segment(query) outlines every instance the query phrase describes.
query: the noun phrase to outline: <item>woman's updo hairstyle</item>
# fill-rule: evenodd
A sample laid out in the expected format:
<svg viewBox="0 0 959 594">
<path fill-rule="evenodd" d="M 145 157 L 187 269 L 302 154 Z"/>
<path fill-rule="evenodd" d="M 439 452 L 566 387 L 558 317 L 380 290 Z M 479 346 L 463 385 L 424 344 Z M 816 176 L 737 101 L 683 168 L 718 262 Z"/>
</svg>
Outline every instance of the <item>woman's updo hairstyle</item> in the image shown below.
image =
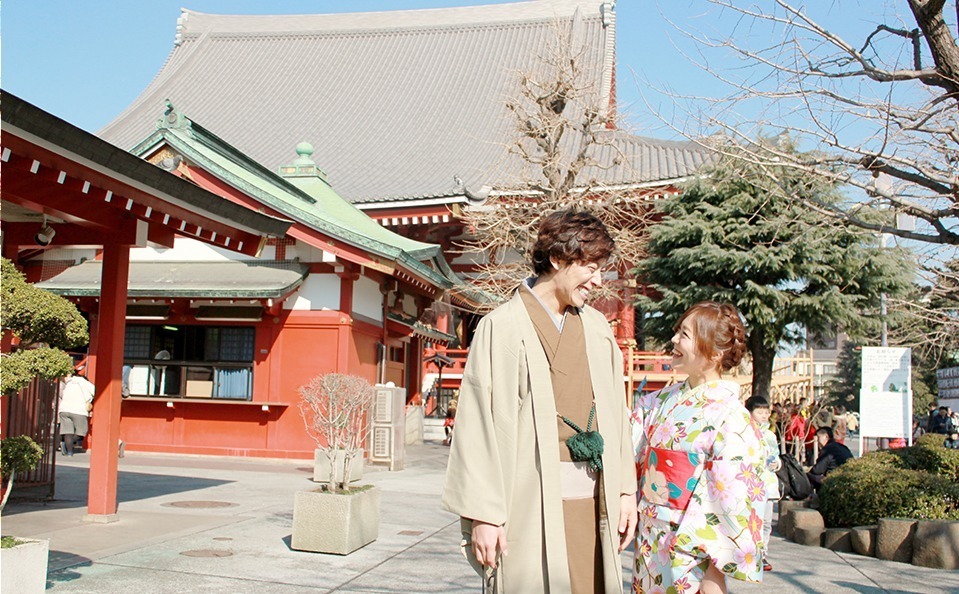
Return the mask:
<svg viewBox="0 0 959 594">
<path fill-rule="evenodd" d="M 687 310 L 676 324 L 675 329 L 678 330 L 684 321 L 689 319 L 694 329 L 696 349 L 700 356 L 711 359 L 717 353 L 723 354 L 720 364 L 722 371 L 727 371 L 739 365 L 747 350 L 745 329 L 740 313 L 732 304 L 707 301 L 698 303 Z"/>
<path fill-rule="evenodd" d="M 539 226 L 537 238 L 532 250 L 532 264 L 535 274 L 542 275 L 552 271 L 551 258 L 563 263 L 604 263 L 612 256 L 615 245 L 605 225 L 595 216 L 586 212 L 569 209 L 551 213 L 543 218 Z"/>
</svg>

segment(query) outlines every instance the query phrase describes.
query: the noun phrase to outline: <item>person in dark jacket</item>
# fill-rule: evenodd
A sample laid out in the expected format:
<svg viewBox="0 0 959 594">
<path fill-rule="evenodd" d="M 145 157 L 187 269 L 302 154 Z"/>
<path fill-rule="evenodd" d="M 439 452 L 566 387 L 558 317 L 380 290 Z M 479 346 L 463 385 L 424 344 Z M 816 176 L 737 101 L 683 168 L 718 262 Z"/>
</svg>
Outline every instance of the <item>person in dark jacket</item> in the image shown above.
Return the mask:
<svg viewBox="0 0 959 594">
<path fill-rule="evenodd" d="M 832 428 L 823 426 L 816 431 L 816 438 L 820 448 L 819 454 L 815 464 L 807 475 L 814 488 L 818 491 L 825 477 L 831 472 L 854 456 L 845 445 L 835 441 Z"/>
<path fill-rule="evenodd" d="M 931 427 L 929 432 L 947 435 L 952 433 L 956 429 L 953 425 L 948 407 L 944 406 L 939 406 L 939 414 L 932 419 Z"/>
<path fill-rule="evenodd" d="M 935 418 L 938 414 L 938 406 L 936 402 L 929 403 L 929 411 L 926 419 L 925 420 L 925 426 L 924 428 L 927 433 L 931 433 L 935 422 Z"/>
</svg>

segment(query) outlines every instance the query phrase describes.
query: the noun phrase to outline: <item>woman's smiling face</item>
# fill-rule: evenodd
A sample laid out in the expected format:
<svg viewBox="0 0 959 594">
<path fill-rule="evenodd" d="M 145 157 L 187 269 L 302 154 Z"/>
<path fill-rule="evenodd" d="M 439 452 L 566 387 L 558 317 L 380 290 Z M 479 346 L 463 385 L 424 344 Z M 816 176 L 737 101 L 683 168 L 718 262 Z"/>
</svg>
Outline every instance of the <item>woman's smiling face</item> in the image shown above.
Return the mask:
<svg viewBox="0 0 959 594">
<path fill-rule="evenodd" d="M 701 354 L 697 348 L 694 318 L 686 317 L 670 341 L 673 345 L 672 356 L 672 367 L 689 375 L 698 375 L 717 367 L 717 362 Z"/>
</svg>

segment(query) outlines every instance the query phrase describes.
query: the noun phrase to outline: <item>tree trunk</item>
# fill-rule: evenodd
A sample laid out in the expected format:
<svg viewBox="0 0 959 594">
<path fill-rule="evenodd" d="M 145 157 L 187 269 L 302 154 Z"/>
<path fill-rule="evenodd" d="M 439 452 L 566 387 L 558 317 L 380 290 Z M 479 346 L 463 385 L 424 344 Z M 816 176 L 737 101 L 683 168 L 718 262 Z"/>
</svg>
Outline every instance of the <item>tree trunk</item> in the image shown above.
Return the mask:
<svg viewBox="0 0 959 594">
<path fill-rule="evenodd" d="M 924 83 L 944 89 L 955 96 L 959 89 L 956 78 L 959 73 L 959 50 L 946 22 L 943 14 L 944 0 L 909 0 L 909 5 L 928 45 L 936 66 L 937 76 L 922 78 Z"/>
<path fill-rule="evenodd" d="M 2 501 L 0 501 L 0 512 L 4 508 L 12 490 L 14 475 L 12 474 L 8 477 L 2 479 L 3 486 Z"/>
<path fill-rule="evenodd" d="M 771 403 L 770 394 L 773 363 L 775 356 L 775 350 L 767 346 L 764 332 L 760 329 L 753 329 L 748 338 L 749 347 L 752 358 L 753 375 L 752 386 L 752 395 L 762 397 Z"/>
</svg>

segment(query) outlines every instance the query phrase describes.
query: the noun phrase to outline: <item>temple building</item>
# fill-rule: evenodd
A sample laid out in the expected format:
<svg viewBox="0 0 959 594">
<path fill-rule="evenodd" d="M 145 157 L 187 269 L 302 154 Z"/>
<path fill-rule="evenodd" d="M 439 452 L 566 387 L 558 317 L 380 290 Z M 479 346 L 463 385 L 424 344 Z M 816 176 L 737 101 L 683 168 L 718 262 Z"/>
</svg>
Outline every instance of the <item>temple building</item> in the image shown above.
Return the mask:
<svg viewBox="0 0 959 594">
<path fill-rule="evenodd" d="M 455 272 L 467 276 L 476 270 L 475 260 L 459 253 L 458 245 L 468 234 L 460 215 L 492 196 L 516 194 L 535 196 L 530 187 L 540 174 L 514 150 L 518 123 L 510 105 L 521 99 L 524 78 L 550 75 L 545 65 L 566 50 L 576 57 L 578 84 L 608 124 L 590 132 L 594 165 L 580 172 L 582 192 L 624 191 L 634 200 L 647 204 L 672 192 L 710 158 L 708 150 L 691 141 L 661 141 L 616 129 L 616 4 L 597 0 L 541 0 L 482 6 L 358 13 L 289 15 L 216 15 L 184 9 L 177 23 L 172 51 L 153 81 L 130 106 L 99 132 L 103 139 L 131 149 L 152 131 L 156 117 L 168 99 L 257 163 L 273 169 L 289 162 L 291 138 L 312 140 L 315 150 L 311 158 L 328 173 L 327 181 L 338 194 L 384 226 L 407 238 L 440 245 Z M 622 344 L 635 338 L 631 288 L 625 284 L 622 299 L 607 312 Z M 454 301 L 437 322 L 459 338 L 459 347 L 468 347 L 472 317 Z M 564 153 L 577 154 L 587 135 L 570 133 L 564 139 Z"/>
<path fill-rule="evenodd" d="M 171 245 L 150 245 L 131 249 L 127 297 L 120 437 L 131 450 L 202 454 L 312 458 L 315 445 L 306 433 L 298 408 L 300 386 L 324 372 L 350 373 L 417 392 L 422 382 L 424 344 L 446 345 L 453 337 L 420 321 L 436 300 L 461 283 L 447 266 L 439 246 L 405 238 L 380 225 L 336 194 L 311 158 L 314 149 L 309 143 L 289 144 L 287 160 L 276 172 L 266 169 L 169 104 L 159 111 L 155 129 L 132 148 L 133 154 L 170 173 L 250 211 L 293 222 L 283 236 L 266 240 L 254 253 L 236 253 L 194 237 L 199 231 L 176 237 Z M 73 248 L 47 251 L 39 261 L 77 263 L 37 285 L 76 301 L 85 313 L 97 312 L 102 265 L 95 250 Z"/>
<path fill-rule="evenodd" d="M 96 277 L 87 277 L 96 294 L 84 305 L 90 327 L 90 343 L 85 354 L 87 375 L 96 388 L 92 411 L 95 428 L 91 436 L 88 512 L 95 521 L 113 521 L 117 510 L 118 451 L 122 433 L 120 425 L 123 388 L 124 327 L 126 323 L 131 250 L 151 245 L 158 249 L 173 249 L 178 239 L 187 237 L 199 247 L 241 257 L 254 257 L 271 238 L 284 237 L 293 222 L 248 209 L 163 170 L 64 121 L 3 90 L 0 135 L 0 159 L 3 169 L 0 214 L 3 255 L 21 269 L 42 274 L 45 268 L 32 265 L 56 251 L 86 253 L 95 261 Z M 0 436 L 29 435 L 41 446 L 43 453 L 38 469 L 17 478 L 19 486 L 47 488 L 53 496 L 57 434 L 57 383 L 36 379 L 22 390 L 2 394 Z M 5 331 L 0 347 L 4 353 L 26 346 Z"/>
</svg>

